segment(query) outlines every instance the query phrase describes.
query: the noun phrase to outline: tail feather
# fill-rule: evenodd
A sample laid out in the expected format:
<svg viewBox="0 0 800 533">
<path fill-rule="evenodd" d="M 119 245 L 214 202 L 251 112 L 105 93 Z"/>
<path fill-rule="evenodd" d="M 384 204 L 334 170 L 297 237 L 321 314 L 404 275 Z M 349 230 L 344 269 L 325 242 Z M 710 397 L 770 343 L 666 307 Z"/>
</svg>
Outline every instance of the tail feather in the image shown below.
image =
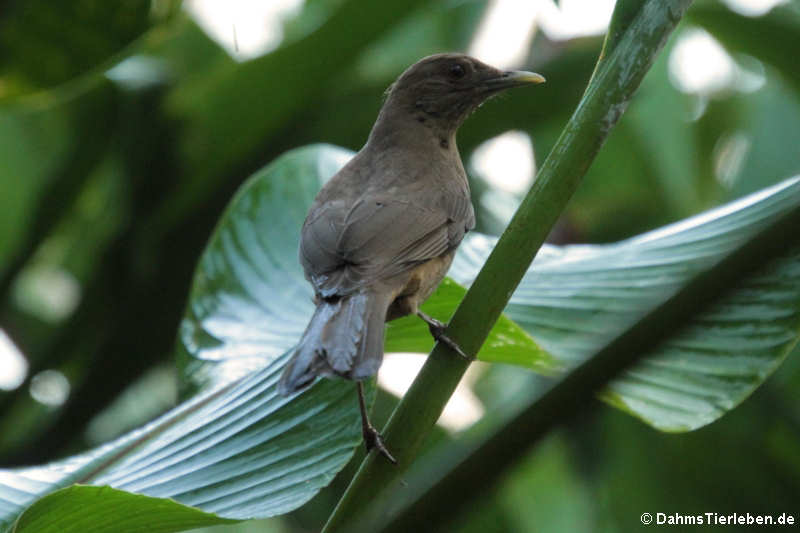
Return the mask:
<svg viewBox="0 0 800 533">
<path fill-rule="evenodd" d="M 286 366 L 279 383 L 279 394 L 288 395 L 312 383 L 316 376 L 338 376 L 353 380 L 362 380 L 377 373 L 382 361 L 385 320 L 389 302 L 387 297 L 372 292 L 362 291 L 332 302 L 323 300 L 318 305 L 292 357 Z"/>
<path fill-rule="evenodd" d="M 331 319 L 326 322 L 322 329 L 319 341 L 319 345 L 322 349 L 328 363 L 334 372 L 341 375 L 347 373 L 352 367 L 360 346 L 364 331 L 367 297 L 365 293 L 359 293 L 345 299 L 341 299 L 335 304 L 338 308 Z"/>
</svg>

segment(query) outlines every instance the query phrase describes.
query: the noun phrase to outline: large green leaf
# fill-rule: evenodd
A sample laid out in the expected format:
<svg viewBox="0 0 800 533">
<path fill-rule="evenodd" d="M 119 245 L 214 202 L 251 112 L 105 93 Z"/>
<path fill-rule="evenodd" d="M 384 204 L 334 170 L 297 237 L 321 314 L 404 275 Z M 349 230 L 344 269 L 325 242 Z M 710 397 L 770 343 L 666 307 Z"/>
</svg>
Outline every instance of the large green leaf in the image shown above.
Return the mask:
<svg viewBox="0 0 800 533">
<path fill-rule="evenodd" d="M 173 410 L 145 426 L 95 450 L 66 460 L 36 468 L 0 471 L 0 530 L 7 531 L 18 515 L 39 496 L 73 483 L 111 486 L 115 488 L 161 498 L 168 498 L 226 517 L 239 519 L 285 513 L 306 502 L 346 464 L 360 440 L 360 424 L 352 383 L 324 379 L 295 398 L 279 398 L 274 388 L 286 359 L 282 355 L 295 341 L 312 310 L 309 298 L 299 297 L 304 282 L 297 266 L 282 265 L 283 260 L 295 263 L 296 238 L 282 232 L 298 233 L 299 223 L 289 231 L 295 217 L 302 217 L 322 178 L 328 178 L 350 154 L 324 147 L 292 153 L 255 176 L 240 192 L 222 219 L 200 263 L 182 330 L 183 353 L 202 363 L 192 366 L 195 373 L 214 377 L 203 390 Z M 153 512 L 152 524 L 170 517 Z M 258 240 L 260 236 L 275 237 L 275 241 Z M 256 310 L 270 310 L 266 318 Z M 232 308 L 241 316 L 228 315 Z"/>
<path fill-rule="evenodd" d="M 132 0 L 120 3 L 110 3 L 99 0 L 34 0 L 22 2 L 10 2 L 5 7 L 0 24 L 0 68 L 4 73 L 4 86 L 0 98 L 37 90 L 66 82 L 105 62 L 142 34 L 157 21 L 176 11 L 179 2 L 169 0 L 152 9 L 150 0 Z"/>
<path fill-rule="evenodd" d="M 204 384 L 207 375 L 196 370 L 208 368 L 202 361 L 226 361 L 239 368 L 247 368 L 242 362 L 251 361 L 258 366 L 265 357 L 276 357 L 292 347 L 300 337 L 313 310 L 313 292 L 304 277 L 296 255 L 300 231 L 306 212 L 321 184 L 341 167 L 352 155 L 350 151 L 326 146 L 317 146 L 291 152 L 277 160 L 240 189 L 219 224 L 199 264 L 181 331 L 182 343 L 189 355 L 188 376 L 198 384 Z M 211 377 L 219 375 L 219 369 L 214 367 Z"/>
<path fill-rule="evenodd" d="M 637 237 L 611 245 L 544 246 L 511 299 L 505 313 L 523 327 L 544 348 L 566 367 L 584 358 L 633 324 L 644 312 L 657 306 L 699 273 L 732 251 L 765 226 L 800 204 L 800 178 L 794 178 L 723 207 Z M 606 401 L 665 431 L 691 430 L 713 421 L 737 405 L 770 375 L 797 341 L 800 327 L 800 250 L 787 250 L 787 256 L 747 281 L 698 318 L 682 334 L 666 343 L 664 347 L 616 380 L 603 396 Z M 495 240 L 474 234 L 462 244 L 450 274 L 461 283 L 471 283 L 492 247 Z M 494 360 L 489 351 L 481 359 Z"/>
<path fill-rule="evenodd" d="M 180 333 L 180 357 L 185 376 L 199 392 L 166 415 L 103 447 L 62 462 L 36 468 L 0 472 L 0 527 L 9 527 L 19 513 L 41 495 L 73 483 L 104 485 L 149 496 L 168 498 L 224 517 L 239 519 L 280 514 L 300 506 L 316 494 L 345 465 L 361 438 L 359 417 L 353 384 L 342 380 L 322 380 L 298 396 L 286 400 L 276 395 L 275 386 L 289 351 L 300 336 L 313 309 L 311 288 L 304 278 L 296 256 L 300 228 L 306 212 L 319 187 L 353 155 L 351 151 L 320 145 L 292 151 L 255 175 L 236 195 L 219 223 L 199 263 Z M 487 344 L 503 361 L 521 359 L 543 371 L 553 370 L 548 358 L 519 327 L 507 319 L 499 322 Z M 432 342 L 426 327 L 417 323 L 400 323 L 389 331 L 389 345 L 398 350 L 428 349 Z M 441 291 L 445 311 L 459 300 L 464 290 L 450 282 Z M 435 300 L 425 309 L 445 319 L 448 315 Z M 154 523 L 162 518 L 155 512 Z"/>
<path fill-rule="evenodd" d="M 297 397 L 288 400 L 277 396 L 275 386 L 285 359 L 279 358 L 244 378 L 197 395 L 165 415 L 111 443 L 85 454 L 40 467 L 0 472 L 0 530 L 6 531 L 20 513 L 38 497 L 60 487 L 76 482 L 97 485 L 109 485 L 119 489 L 177 501 L 225 517 L 238 519 L 279 514 L 290 511 L 307 501 L 343 467 L 360 441 L 359 423 L 352 386 L 338 381 L 323 380 Z M 166 517 L 154 512 L 151 523 L 155 524 Z"/>
<path fill-rule="evenodd" d="M 153 533 L 168 533 L 208 525 L 236 523 L 229 520 L 182 505 L 170 500 L 131 494 L 108 487 L 76 485 L 53 492 L 39 500 L 22 514 L 14 525 L 13 533 L 80 533 L 91 532 L 138 533 L 142 531 Z M 160 517 L 157 521 L 153 521 L 153 515 Z"/>
</svg>

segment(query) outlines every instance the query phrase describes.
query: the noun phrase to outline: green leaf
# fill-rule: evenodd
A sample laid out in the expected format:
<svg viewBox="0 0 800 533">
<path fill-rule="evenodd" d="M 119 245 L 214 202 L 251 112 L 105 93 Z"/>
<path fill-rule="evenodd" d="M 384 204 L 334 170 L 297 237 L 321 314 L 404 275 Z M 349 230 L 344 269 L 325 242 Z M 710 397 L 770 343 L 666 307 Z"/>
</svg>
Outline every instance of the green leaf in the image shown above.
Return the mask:
<svg viewBox="0 0 800 533">
<path fill-rule="evenodd" d="M 180 333 L 180 363 L 184 376 L 198 393 L 169 413 L 105 446 L 66 461 L 32 469 L 0 472 L 0 529 L 11 524 L 19 512 L 41 495 L 73 483 L 113 486 L 118 489 L 177 501 L 227 518 L 244 519 L 285 513 L 303 504 L 324 487 L 347 462 L 360 441 L 360 420 L 352 382 L 324 379 L 294 398 L 279 398 L 274 387 L 291 349 L 302 333 L 313 310 L 311 286 L 305 280 L 296 255 L 300 229 L 308 208 L 322 183 L 331 176 L 353 155 L 350 151 L 321 144 L 292 151 L 256 174 L 242 187 L 224 213 L 199 262 Z M 497 359 L 525 363 L 547 373 L 555 370 L 552 360 L 517 326 L 506 318 L 497 324 L 487 345 Z M 401 351 L 427 350 L 433 340 L 421 320 L 400 321 L 389 330 L 388 346 Z M 450 281 L 425 308 L 445 320 L 465 291 Z"/>
<path fill-rule="evenodd" d="M 24 2 L 12 2 L 6 8 L 0 21 L 0 66 L 9 85 L 0 90 L 0 98 L 63 83 L 107 61 L 151 26 L 158 11 L 173 11 L 178 3 L 171 0 L 162 4 L 160 9 L 152 9 L 149 0 L 133 0 L 114 4 L 97 0 L 32 0 Z"/>
<path fill-rule="evenodd" d="M 144 531 L 155 533 L 169 533 L 208 525 L 229 524 L 236 522 L 183 505 L 171 500 L 132 494 L 105 486 L 100 487 L 75 485 L 55 492 L 39 500 L 22 514 L 14 526 L 13 533 L 138 533 Z"/>
<path fill-rule="evenodd" d="M 346 463 L 360 441 L 360 426 L 352 384 L 324 379 L 299 396 L 288 399 L 278 397 L 274 388 L 286 359 L 282 357 L 243 378 L 198 394 L 163 416 L 113 442 L 81 455 L 40 467 L 0 471 L 0 531 L 7 531 L 19 513 L 39 497 L 61 487 L 77 482 L 95 485 L 109 485 L 119 489 L 161 498 L 169 498 L 227 518 L 241 519 L 270 516 L 287 512 L 303 504 L 325 486 Z M 152 524 L 158 523 L 162 517 L 153 515 Z"/>
<path fill-rule="evenodd" d="M 565 367 L 581 361 L 638 320 L 642 313 L 660 304 L 696 276 L 774 220 L 800 204 L 800 178 L 795 178 L 714 210 L 616 244 L 602 245 L 544 246 L 511 299 L 505 312 Z M 602 399 L 664 431 L 687 431 L 710 423 L 740 403 L 772 373 L 798 339 L 800 327 L 800 251 L 789 249 L 783 259 L 755 277 L 750 278 L 711 309 L 696 318 L 685 331 L 610 385 Z M 459 283 L 471 283 L 496 241 L 483 236 L 469 236 L 460 248 L 450 273 Z M 482 357 L 492 361 L 492 351 Z"/>
<path fill-rule="evenodd" d="M 361 440 L 359 416 L 352 383 L 336 380 L 322 380 L 294 398 L 280 398 L 274 388 L 289 354 L 284 352 L 295 342 L 311 313 L 310 294 L 296 261 L 297 234 L 307 207 L 323 179 L 327 179 L 350 154 L 330 147 L 314 147 L 289 154 L 253 177 L 229 206 L 200 261 L 181 333 L 183 355 L 193 376 L 207 376 L 200 392 L 160 418 L 100 448 L 47 466 L 0 471 L 0 531 L 6 531 L 26 507 L 43 495 L 73 483 L 112 486 L 117 489 L 173 500 L 228 518 L 242 519 L 286 513 L 311 499 L 347 462 Z M 155 525 L 162 517 L 152 516 Z"/>
<path fill-rule="evenodd" d="M 255 175 L 239 190 L 221 219 L 199 263 L 181 329 L 181 341 L 186 351 L 181 359 L 187 378 L 197 386 L 208 383 L 208 366 L 203 361 L 226 361 L 226 368 L 245 368 L 261 365 L 264 358 L 274 358 L 289 350 L 301 336 L 313 311 L 313 290 L 305 279 L 297 257 L 300 232 L 306 213 L 322 183 L 334 174 L 353 155 L 350 151 L 326 145 L 317 145 L 289 152 Z M 221 374 L 213 365 L 210 371 L 212 378 Z"/>
</svg>

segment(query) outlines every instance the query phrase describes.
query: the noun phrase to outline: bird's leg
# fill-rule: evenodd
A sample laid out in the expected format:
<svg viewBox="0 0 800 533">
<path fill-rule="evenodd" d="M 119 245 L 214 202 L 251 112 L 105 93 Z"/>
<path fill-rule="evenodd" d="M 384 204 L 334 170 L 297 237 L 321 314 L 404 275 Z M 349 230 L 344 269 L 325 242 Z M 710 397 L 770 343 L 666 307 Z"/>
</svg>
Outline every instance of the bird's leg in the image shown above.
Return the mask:
<svg viewBox="0 0 800 533">
<path fill-rule="evenodd" d="M 368 416 L 363 390 L 363 386 L 361 381 L 356 381 L 360 411 L 362 422 L 362 433 L 367 453 L 369 453 L 374 447 L 382 455 L 393 464 L 397 464 L 396 460 L 390 453 L 384 444 L 382 436 L 370 422 Z"/>
<path fill-rule="evenodd" d="M 421 310 L 417 310 L 416 314 L 424 321 L 428 324 L 429 330 L 431 334 L 436 341 L 440 341 L 444 343 L 465 359 L 471 360 L 474 359 L 466 355 L 459 345 L 445 334 L 446 324 L 428 315 Z"/>
</svg>

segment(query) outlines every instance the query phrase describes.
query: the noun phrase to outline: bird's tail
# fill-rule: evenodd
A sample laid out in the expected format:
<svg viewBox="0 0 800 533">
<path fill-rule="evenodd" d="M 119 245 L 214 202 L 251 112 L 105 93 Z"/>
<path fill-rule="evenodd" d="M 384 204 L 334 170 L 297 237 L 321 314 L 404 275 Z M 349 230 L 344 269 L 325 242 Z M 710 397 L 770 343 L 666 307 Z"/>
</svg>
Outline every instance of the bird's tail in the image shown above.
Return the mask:
<svg viewBox="0 0 800 533">
<path fill-rule="evenodd" d="M 321 300 L 282 375 L 278 386 L 279 394 L 288 395 L 312 383 L 316 376 L 338 376 L 353 380 L 362 380 L 377 373 L 382 361 L 386 312 L 390 302 L 388 297 L 374 292 L 363 291 L 332 301 Z"/>
</svg>

